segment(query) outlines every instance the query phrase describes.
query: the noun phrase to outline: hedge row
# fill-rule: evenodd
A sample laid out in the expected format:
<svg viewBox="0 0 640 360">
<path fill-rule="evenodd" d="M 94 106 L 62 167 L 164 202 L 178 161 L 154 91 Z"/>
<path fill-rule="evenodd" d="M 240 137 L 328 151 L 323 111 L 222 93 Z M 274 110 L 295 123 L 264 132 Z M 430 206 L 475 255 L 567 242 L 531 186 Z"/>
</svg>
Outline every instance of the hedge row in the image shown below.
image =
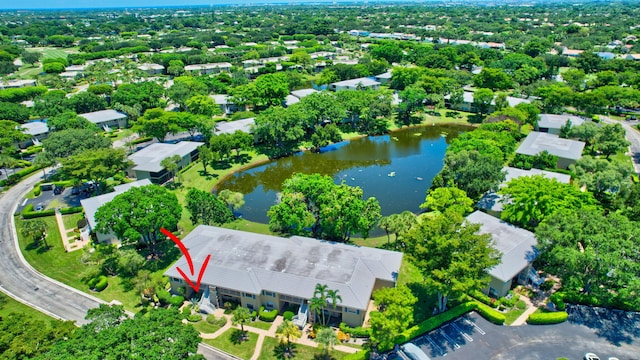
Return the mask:
<svg viewBox="0 0 640 360">
<path fill-rule="evenodd" d="M 34 205 L 32 204 L 27 204 L 23 209 L 21 214 L 23 219 L 30 219 L 49 216 L 55 215 L 55 210 L 53 209 L 44 210 L 40 211 L 35 211 L 34 209 Z"/>
<path fill-rule="evenodd" d="M 476 311 L 482 316 L 489 321 L 495 324 L 502 325 L 506 320 L 505 315 L 498 311 L 484 304 L 475 301 L 476 305 Z"/>
<path fill-rule="evenodd" d="M 41 169 L 38 167 L 33 166 L 29 166 L 15 173 L 10 175 L 7 179 L 0 180 L 0 186 L 13 185 L 17 183 L 23 178 Z"/>
<path fill-rule="evenodd" d="M 184 297 L 179 295 L 175 295 L 177 296 L 171 296 L 169 299 L 169 304 L 170 304 L 177 307 L 177 306 L 181 306 L 184 302 Z"/>
<path fill-rule="evenodd" d="M 79 213 L 83 211 L 83 207 L 81 206 L 75 206 L 77 207 L 73 207 L 61 208 L 60 211 L 62 215 L 65 215 L 70 214 Z"/>
<path fill-rule="evenodd" d="M 202 320 L 202 316 L 199 314 L 189 314 L 186 319 L 190 322 L 198 322 Z"/>
<path fill-rule="evenodd" d="M 527 320 L 527 324 L 538 325 L 554 324 L 561 323 L 566 321 L 568 317 L 568 313 L 563 311 L 558 312 L 540 313 L 535 313 L 531 314 Z"/>
<path fill-rule="evenodd" d="M 270 311 L 265 311 L 264 305 L 260 307 L 259 315 L 259 319 L 266 322 L 273 322 L 278 314 L 278 310 L 274 309 Z"/>
<path fill-rule="evenodd" d="M 339 330 L 349 335 L 356 338 L 361 338 L 368 337 L 370 336 L 370 332 L 369 328 L 364 328 L 360 326 L 353 328 L 348 326 L 343 322 L 339 324 Z"/>
<path fill-rule="evenodd" d="M 131 144 L 134 145 L 135 145 L 146 142 L 153 140 L 153 138 L 151 137 L 143 137 L 132 141 Z"/>
</svg>

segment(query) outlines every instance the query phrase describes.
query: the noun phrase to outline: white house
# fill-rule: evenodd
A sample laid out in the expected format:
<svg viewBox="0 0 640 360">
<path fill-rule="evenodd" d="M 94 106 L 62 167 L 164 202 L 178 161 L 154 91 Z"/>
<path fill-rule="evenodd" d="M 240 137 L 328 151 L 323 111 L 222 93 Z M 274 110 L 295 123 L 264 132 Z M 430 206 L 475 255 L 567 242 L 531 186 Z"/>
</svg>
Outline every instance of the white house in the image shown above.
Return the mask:
<svg viewBox="0 0 640 360">
<path fill-rule="evenodd" d="M 559 135 L 562 127 L 570 120 L 572 127 L 582 125 L 585 121 L 583 118 L 573 115 L 540 114 L 539 119 L 537 123 L 537 131 L 552 134 Z"/>
<path fill-rule="evenodd" d="M 576 161 L 581 158 L 585 143 L 580 141 L 561 138 L 557 135 L 541 132 L 531 132 L 517 149 L 515 154 L 520 154 L 534 156 L 546 151 L 550 154 L 558 157 L 557 168 L 565 169 Z"/>
<path fill-rule="evenodd" d="M 139 180 L 144 179 L 148 179 L 153 183 L 158 184 L 162 184 L 169 180 L 172 175 L 160 164 L 163 160 L 174 155 L 178 155 L 181 159 L 179 163 L 178 170 L 184 167 L 197 159 L 199 154 L 199 147 L 205 143 L 198 142 L 183 141 L 175 144 L 163 143 L 154 143 L 133 154 L 128 157 L 135 165 L 126 171 L 129 177 L 134 177 Z"/>
<path fill-rule="evenodd" d="M 374 80 L 366 77 L 362 77 L 364 78 L 359 78 L 342 81 L 333 83 L 329 85 L 329 89 L 335 91 L 348 90 L 352 90 L 369 89 L 378 90 L 380 86 L 380 82 Z"/>
<path fill-rule="evenodd" d="M 109 109 L 110 110 L 103 110 L 89 113 L 79 114 L 79 116 L 83 117 L 92 123 L 97 125 L 104 130 L 108 131 L 112 128 L 126 128 L 128 123 L 127 122 L 128 118 L 127 115 L 117 111 Z"/>
</svg>

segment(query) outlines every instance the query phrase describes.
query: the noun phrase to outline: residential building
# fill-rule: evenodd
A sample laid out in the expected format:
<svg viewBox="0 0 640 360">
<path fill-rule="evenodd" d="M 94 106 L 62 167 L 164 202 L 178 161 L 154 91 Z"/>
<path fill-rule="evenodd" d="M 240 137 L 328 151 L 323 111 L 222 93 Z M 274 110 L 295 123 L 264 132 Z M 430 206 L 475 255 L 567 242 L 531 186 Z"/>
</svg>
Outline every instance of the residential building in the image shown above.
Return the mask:
<svg viewBox="0 0 640 360">
<path fill-rule="evenodd" d="M 302 98 L 311 94 L 316 93 L 319 91 L 311 88 L 307 88 L 309 89 L 303 89 L 291 91 L 291 92 L 285 99 L 285 106 L 288 106 L 287 107 L 299 102 Z"/>
<path fill-rule="evenodd" d="M 22 141 L 18 144 L 20 148 L 25 148 L 32 145 L 40 145 L 42 140 L 44 140 L 48 135 L 49 129 L 47 123 L 43 121 L 30 121 L 19 126 L 25 134 L 30 135 L 30 138 Z"/>
<path fill-rule="evenodd" d="M 93 123 L 97 125 L 105 131 L 109 131 L 113 128 L 126 128 L 128 124 L 128 119 L 127 115 L 117 111 L 109 109 L 110 110 L 103 110 L 89 113 L 79 114 L 79 116 L 83 117 Z"/>
<path fill-rule="evenodd" d="M 534 156 L 546 150 L 550 154 L 558 157 L 557 168 L 565 169 L 576 161 L 581 158 L 585 143 L 580 141 L 560 138 L 558 135 L 540 132 L 531 132 L 525 139 L 516 151 L 517 154 L 529 155 Z"/>
<path fill-rule="evenodd" d="M 255 124 L 255 118 L 248 118 L 239 120 L 224 122 L 217 122 L 215 126 L 214 133 L 217 135 L 225 133 L 226 134 L 232 134 L 237 131 L 242 131 L 248 133 L 252 133 L 251 129 Z"/>
<path fill-rule="evenodd" d="M 144 63 L 146 64 L 142 64 L 137 67 L 138 69 L 145 72 L 149 75 L 154 75 L 161 74 L 163 73 L 165 68 L 163 65 L 152 63 Z"/>
<path fill-rule="evenodd" d="M 640 54 L 627 54 L 625 57 L 626 61 L 627 60 L 639 61 L 640 59 Z"/>
<path fill-rule="evenodd" d="M 184 70 L 188 72 L 196 72 L 202 75 L 215 73 L 226 72 L 230 72 L 231 70 L 232 64 L 227 62 L 223 62 L 221 63 L 195 64 L 185 66 Z"/>
<path fill-rule="evenodd" d="M 566 121 L 571 121 L 571 126 L 577 126 L 581 125 L 586 121 L 582 118 L 574 115 L 568 115 L 544 114 L 540 114 L 539 119 L 537 123 L 537 131 L 542 132 L 558 135 L 561 129 L 568 122 Z"/>
<path fill-rule="evenodd" d="M 208 226 L 199 225 L 181 241 L 189 250 L 195 268 L 200 269 L 207 256 L 212 255 L 201 281 L 202 297 L 208 299 L 209 305 L 220 308 L 225 302 L 234 302 L 252 310 L 258 310 L 261 306 L 281 312 L 292 306 L 299 306 L 298 319 L 305 318 L 299 325 L 304 326 L 308 313 L 308 305 L 317 284 L 327 285 L 328 289 L 337 290 L 342 299 L 335 308 L 328 304 L 325 314 L 331 324 L 343 322 L 350 326 L 361 326 L 370 303 L 372 292 L 379 288 L 395 286 L 403 255 L 399 252 L 367 247 L 362 247 L 296 236 L 286 238 Z M 169 277 L 173 292 L 186 291 L 187 296 L 192 296 L 192 289 L 188 287 L 177 269 L 188 270 L 187 259 L 183 256 L 163 274 Z"/>
<path fill-rule="evenodd" d="M 391 71 L 387 71 L 387 72 L 374 76 L 375 80 L 381 83 L 382 84 L 386 84 L 390 81 L 392 77 L 392 73 Z"/>
<path fill-rule="evenodd" d="M 148 179 L 153 183 L 158 184 L 162 184 L 169 180 L 172 175 L 160 164 L 163 160 L 174 155 L 178 155 L 181 159 L 177 170 L 181 169 L 197 159 L 199 154 L 199 147 L 205 143 L 199 142 L 183 141 L 175 144 L 163 143 L 154 143 L 133 154 L 128 157 L 135 165 L 127 170 L 128 177 L 134 177 L 139 180 L 144 179 Z"/>
<path fill-rule="evenodd" d="M 102 233 L 95 231 L 97 223 L 95 219 L 95 214 L 100 207 L 108 203 L 118 195 L 123 193 L 134 187 L 140 187 L 152 184 L 149 179 L 143 179 L 137 181 L 116 186 L 114 188 L 113 192 L 85 199 L 80 200 L 81 205 L 82 205 L 89 228 L 89 232 L 83 233 L 82 236 L 88 236 L 89 233 L 94 232 L 98 242 L 102 243 L 113 244 L 119 243 L 119 239 L 112 232 L 108 233 Z M 90 239 L 82 239 L 86 241 Z"/>
<path fill-rule="evenodd" d="M 568 49 L 566 47 L 562 49 L 562 51 L 561 55 L 569 57 L 577 57 L 582 53 L 585 51 L 581 50 Z"/>
<path fill-rule="evenodd" d="M 491 278 L 488 288 L 482 290 L 491 297 L 498 298 L 505 296 L 512 287 L 518 284 L 531 284 L 535 286 L 539 285 L 541 281 L 531 264 L 538 255 L 536 236 L 531 232 L 517 227 L 480 211 L 476 211 L 466 217 L 469 223 L 480 224 L 479 234 L 491 234 L 495 246 L 501 254 L 501 259 L 500 263 L 488 271 Z"/>
<path fill-rule="evenodd" d="M 352 79 L 333 83 L 329 85 L 329 89 L 335 91 L 348 90 L 352 90 L 369 89 L 378 90 L 380 86 L 379 82 L 366 77 Z"/>
<path fill-rule="evenodd" d="M 241 109 L 234 103 L 230 101 L 230 96 L 223 94 L 212 94 L 214 95 L 209 95 L 220 108 L 224 116 L 225 115 L 231 115 Z"/>
<path fill-rule="evenodd" d="M 36 80 L 10 80 L 6 82 L 0 82 L 0 89 L 20 88 L 32 86 L 36 86 Z"/>
<path fill-rule="evenodd" d="M 510 181 L 521 177 L 528 176 L 541 175 L 547 178 L 555 180 L 562 183 L 569 184 L 571 179 L 570 175 L 547 171 L 533 168 L 529 170 L 520 169 L 511 167 L 504 167 L 502 172 L 505 172 L 505 180 L 498 186 L 501 188 L 505 186 Z M 503 196 L 494 191 L 489 191 L 483 195 L 476 205 L 477 208 L 481 209 L 490 215 L 500 218 L 503 208 Z"/>
<path fill-rule="evenodd" d="M 450 94 L 444 96 L 445 103 L 449 108 L 460 111 L 471 112 L 477 112 L 474 103 L 474 92 L 470 91 L 463 91 L 463 101 L 458 104 L 450 104 Z M 521 103 L 529 103 L 532 101 L 530 99 L 526 99 L 508 96 L 506 99 L 510 107 L 514 107 Z M 493 112 L 495 109 L 495 100 L 492 100 L 488 110 L 489 112 Z"/>
</svg>

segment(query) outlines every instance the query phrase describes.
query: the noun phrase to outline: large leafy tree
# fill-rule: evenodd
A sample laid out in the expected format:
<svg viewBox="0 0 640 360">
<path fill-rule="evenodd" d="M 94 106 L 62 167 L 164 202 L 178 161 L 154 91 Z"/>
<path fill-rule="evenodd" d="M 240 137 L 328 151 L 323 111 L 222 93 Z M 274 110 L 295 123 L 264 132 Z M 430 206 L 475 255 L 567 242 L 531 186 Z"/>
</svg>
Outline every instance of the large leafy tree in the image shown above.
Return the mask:
<svg viewBox="0 0 640 360">
<path fill-rule="evenodd" d="M 291 153 L 296 150 L 303 139 L 305 135 L 305 131 L 299 122 L 300 117 L 298 112 L 280 107 L 272 107 L 260 113 L 256 118 L 253 132 L 262 152 L 273 158 L 280 157 Z"/>
<path fill-rule="evenodd" d="M 373 298 L 378 310 L 370 313 L 371 336 L 371 342 L 379 349 L 388 349 L 392 347 L 397 336 L 401 334 L 403 330 L 409 328 L 413 323 L 413 306 L 418 300 L 407 287 L 402 285 L 394 288 L 382 288 L 373 292 Z"/>
<path fill-rule="evenodd" d="M 71 111 L 67 111 L 51 117 L 47 119 L 47 125 L 51 131 L 60 131 L 70 129 L 88 129 L 96 132 L 98 131 L 98 127 L 83 117 L 78 116 L 76 112 Z"/>
<path fill-rule="evenodd" d="M 171 174 L 172 180 L 175 178 L 175 174 L 179 167 L 182 159 L 181 156 L 176 154 L 165 158 L 159 164 Z"/>
<path fill-rule="evenodd" d="M 72 322 L 63 322 L 55 320 L 48 322 L 36 319 L 33 317 L 18 313 L 12 313 L 2 316 L 0 323 L 0 330 L 2 334 L 0 337 L 0 357 L 8 360 L 31 359 L 43 354 L 47 354 L 57 344 L 64 342 L 63 338 L 72 337 L 76 328 Z M 4 294 L 0 294 L 4 301 Z"/>
<path fill-rule="evenodd" d="M 106 137 L 96 134 L 93 130 L 87 129 L 66 129 L 68 130 L 57 131 L 50 134 L 43 142 L 44 149 L 55 157 L 58 158 L 65 158 L 85 151 L 97 149 L 102 149 L 111 147 L 111 141 Z"/>
<path fill-rule="evenodd" d="M 13 121 L 17 122 L 22 123 L 29 119 L 30 114 L 30 110 L 25 105 L 8 102 L 0 102 L 0 119 Z"/>
<path fill-rule="evenodd" d="M 449 298 L 459 296 L 471 290 L 479 290 L 486 286 L 489 281 L 487 270 L 500 263 L 500 254 L 493 246 L 490 234 L 478 234 L 481 225 L 467 223 L 460 214 L 451 211 L 443 213 L 436 214 L 427 220 L 419 221 L 405 236 L 406 252 L 424 275 L 426 286 L 435 290 L 438 295 L 437 311 L 441 312 L 445 310 Z"/>
<path fill-rule="evenodd" d="M 610 162 L 605 159 L 588 156 L 584 156 L 571 166 L 571 170 L 575 173 L 575 181 L 581 186 L 586 186 L 589 191 L 593 193 L 596 198 L 602 202 L 618 196 L 620 194 L 625 194 L 631 185 L 630 176 L 633 172 L 633 168 L 628 163 L 614 162 Z"/>
<path fill-rule="evenodd" d="M 559 210 L 576 210 L 582 208 L 595 209 L 597 201 L 590 192 L 583 192 L 572 184 L 565 184 L 540 175 L 515 178 L 498 192 L 503 195 L 503 211 L 500 218 L 508 222 L 531 230 L 535 229 L 544 218 Z"/>
<path fill-rule="evenodd" d="M 140 106 L 141 111 L 159 107 L 163 107 L 164 103 L 162 97 L 164 90 L 162 86 L 152 82 L 143 82 L 141 83 L 120 85 L 116 91 L 112 94 L 112 103 L 118 103 L 129 106 Z"/>
<path fill-rule="evenodd" d="M 139 314 L 132 318 L 125 318 L 124 313 L 121 308 L 110 309 L 104 306 L 91 312 L 87 319 L 91 321 L 77 330 L 73 336 L 66 340 L 58 342 L 51 350 L 43 354 L 39 359 L 61 359 L 98 358 L 129 359 L 133 358 L 156 359 L 202 359 L 201 355 L 196 354 L 197 349 L 200 338 L 197 331 L 192 326 L 185 326 L 182 322 L 182 317 L 176 309 L 153 309 L 144 314 Z"/>
<path fill-rule="evenodd" d="M 303 119 L 305 127 L 305 131 L 310 132 L 317 126 L 329 124 L 339 124 L 346 116 L 346 110 L 338 99 L 333 93 L 325 92 L 319 92 L 308 95 L 302 98 L 299 103 L 294 105 L 300 112 L 304 117 Z"/>
<path fill-rule="evenodd" d="M 445 187 L 433 189 L 428 192 L 424 203 L 420 207 L 424 209 L 428 209 L 432 211 L 444 212 L 447 210 L 452 210 L 459 214 L 464 215 L 472 211 L 473 211 L 473 200 L 467 196 L 464 191 L 456 187 Z"/>
<path fill-rule="evenodd" d="M 301 337 L 302 335 L 301 330 L 292 321 L 288 320 L 284 320 L 276 329 L 276 335 L 282 339 L 286 340 L 286 350 L 289 356 L 293 356 L 293 350 L 292 352 L 291 342 Z"/>
<path fill-rule="evenodd" d="M 463 150 L 456 153 L 448 152 L 445 157 L 445 165 L 440 175 L 441 179 L 434 180 L 434 183 L 441 182 L 440 186 L 451 184 L 466 192 L 469 197 L 473 199 L 477 199 L 487 191 L 494 189 L 505 179 L 505 173 L 502 171 L 503 163 L 501 158 L 490 154 L 483 154 L 474 150 L 471 151 Z"/>
<path fill-rule="evenodd" d="M 42 241 L 48 249 L 49 246 L 46 241 L 46 237 L 47 225 L 42 219 L 32 219 L 32 220 L 23 221 L 20 232 L 24 236 L 32 239 L 33 243 L 38 247 Z"/>
<path fill-rule="evenodd" d="M 68 101 L 69 105 L 75 112 L 80 114 L 85 113 L 97 111 L 106 109 L 107 103 L 105 99 L 100 96 L 87 91 L 85 91 L 71 97 Z"/>
<path fill-rule="evenodd" d="M 167 134 L 181 131 L 176 118 L 181 116 L 173 112 L 166 112 L 165 110 L 158 108 L 154 108 L 145 111 L 144 116 L 140 117 L 134 125 L 133 129 L 147 136 L 156 137 L 158 141 L 163 142 Z"/>
<path fill-rule="evenodd" d="M 594 142 L 598 151 L 608 159 L 610 156 L 622 151 L 628 147 L 630 143 L 625 138 L 626 133 L 623 127 L 618 123 L 616 124 L 610 124 L 604 125 L 600 128 L 595 136 Z"/>
<path fill-rule="evenodd" d="M 90 180 L 96 183 L 101 183 L 106 179 L 125 170 L 133 164 L 131 161 L 126 158 L 126 154 L 124 149 L 103 148 L 101 149 L 88 150 L 71 156 L 62 160 L 62 167 L 61 171 L 69 177 L 79 181 L 86 180 Z"/>
<path fill-rule="evenodd" d="M 123 193 L 116 196 L 113 200 L 99 208 L 95 214 L 95 218 L 97 223 L 96 230 L 105 233 L 113 231 L 124 244 L 131 243 L 140 243 L 146 245 L 152 255 L 157 255 L 155 245 L 165 237 L 160 232 L 160 228 L 175 229 L 181 216 L 182 209 L 175 194 L 157 184 L 140 187 L 134 187 Z"/>
<path fill-rule="evenodd" d="M 269 213 L 271 230 L 294 234 L 304 234 L 326 239 L 348 241 L 352 234 L 360 233 L 365 237 L 380 217 L 380 208 L 376 198 L 362 199 L 363 193 L 359 187 L 352 187 L 344 184 L 336 185 L 330 177 L 317 174 L 307 175 L 297 173 L 283 183 L 281 202 L 271 207 Z"/>
<path fill-rule="evenodd" d="M 0 154 L 5 154 L 16 149 L 14 143 L 28 138 L 28 135 L 24 134 L 21 130 L 18 123 L 10 120 L 0 120 Z"/>
<path fill-rule="evenodd" d="M 494 94 L 492 90 L 487 88 L 481 88 L 475 91 L 474 96 L 473 104 L 477 111 L 482 115 L 488 113 L 492 102 L 494 99 Z"/>
<path fill-rule="evenodd" d="M 606 216 L 600 212 L 587 209 L 561 210 L 546 218 L 535 230 L 541 252 L 540 259 L 546 270 L 557 275 L 562 279 L 563 289 L 569 292 L 590 294 L 606 302 L 635 308 L 640 305 L 638 295 L 640 291 L 640 254 L 637 250 L 637 240 L 640 235 L 640 231 L 636 223 L 617 213 L 611 213 Z"/>
<path fill-rule="evenodd" d="M 224 202 L 219 199 L 215 194 L 205 191 L 191 188 L 187 193 L 186 198 L 186 207 L 190 214 L 190 218 L 193 224 L 218 225 L 230 222 L 234 219 L 233 215 L 231 211 Z"/>
<path fill-rule="evenodd" d="M 256 91 L 256 97 L 254 103 L 259 106 L 277 106 L 282 104 L 285 98 L 289 93 L 288 77 L 284 73 L 276 73 L 274 74 L 265 74 L 257 77 L 254 83 Z"/>
</svg>

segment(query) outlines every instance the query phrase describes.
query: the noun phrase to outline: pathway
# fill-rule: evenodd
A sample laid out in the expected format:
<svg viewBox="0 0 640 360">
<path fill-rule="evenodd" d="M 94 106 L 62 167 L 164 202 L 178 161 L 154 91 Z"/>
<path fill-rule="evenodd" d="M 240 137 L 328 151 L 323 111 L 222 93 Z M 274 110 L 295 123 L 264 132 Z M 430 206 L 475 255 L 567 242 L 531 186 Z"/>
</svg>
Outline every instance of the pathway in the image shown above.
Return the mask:
<svg viewBox="0 0 640 360">
<path fill-rule="evenodd" d="M 66 252 L 69 252 L 81 249 L 85 246 L 91 241 L 87 240 L 73 240 L 73 237 L 70 237 L 67 235 L 69 231 L 72 231 L 73 229 L 69 230 L 65 228 L 64 222 L 60 211 L 57 207 L 55 210 L 55 215 L 62 241 Z"/>
<path fill-rule="evenodd" d="M 248 325 L 244 325 L 245 332 L 246 331 L 258 334 L 258 339 L 251 360 L 257 360 L 260 356 L 265 337 L 277 338 L 276 331 L 278 327 L 284 320 L 282 316 L 277 316 L 276 318 L 268 330 L 258 328 Z M 232 315 L 224 313 L 224 309 L 218 308 L 213 314 L 214 316 L 227 318 L 227 322 L 224 326 L 212 333 L 199 333 L 203 339 L 215 339 L 231 328 L 240 329 L 239 325 L 234 326 L 231 321 Z M 302 336 L 293 342 L 295 343 L 316 348 L 320 345 L 308 336 L 311 326 L 308 324 L 302 331 Z M 357 353 L 360 349 L 343 345 L 336 345 L 333 349 L 347 353 Z"/>
<path fill-rule="evenodd" d="M 527 305 L 527 307 L 525 311 L 510 325 L 513 326 L 518 326 L 526 324 L 526 322 L 530 314 L 534 313 L 538 308 L 538 306 L 534 305 L 528 297 L 524 296 L 520 296 L 520 300 L 524 301 Z"/>
</svg>

